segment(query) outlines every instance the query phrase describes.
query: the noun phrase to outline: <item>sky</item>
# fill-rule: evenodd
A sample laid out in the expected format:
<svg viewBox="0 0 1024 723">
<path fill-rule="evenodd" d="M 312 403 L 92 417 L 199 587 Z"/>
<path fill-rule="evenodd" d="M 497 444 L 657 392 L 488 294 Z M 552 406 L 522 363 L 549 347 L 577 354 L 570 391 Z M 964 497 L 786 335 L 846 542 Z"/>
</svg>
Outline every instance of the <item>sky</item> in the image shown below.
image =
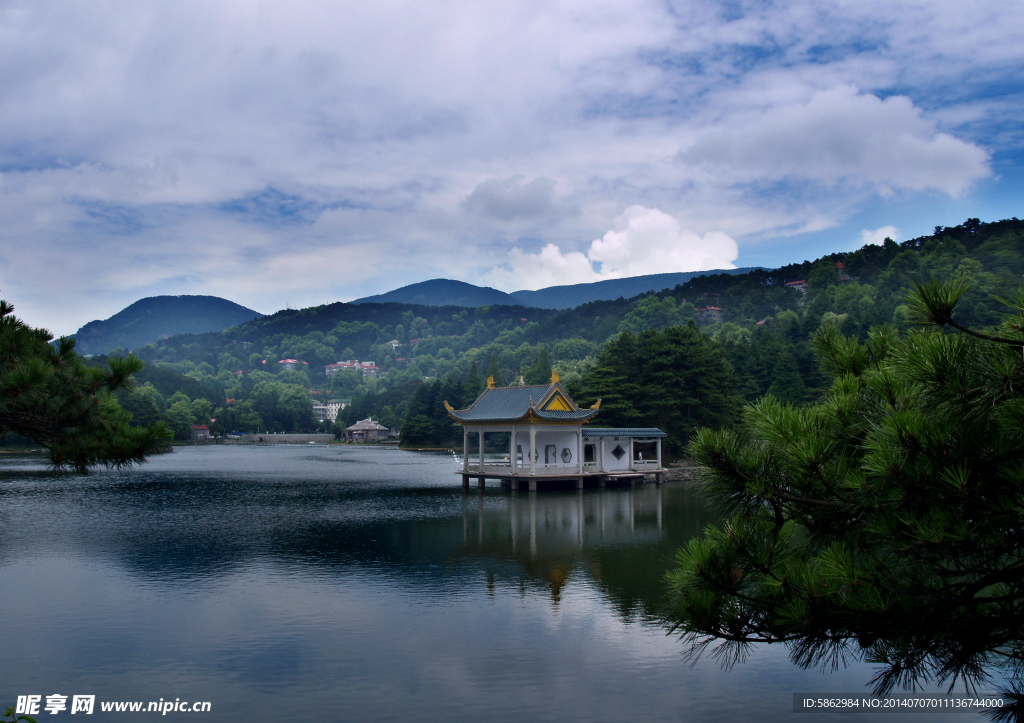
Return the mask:
<svg viewBox="0 0 1024 723">
<path fill-rule="evenodd" d="M 655 273 L 749 266 L 778 266 L 893 238 L 900 242 L 976 216 L 985 222 L 1024 215 L 1024 7 L 1005 0 L 820 0 L 778 3 L 741 0 L 373 1 L 33 2 L 0 0 L 0 293 L 26 322 L 64 335 L 148 296 L 185 293 L 221 296 L 264 313 L 354 299 L 433 278 L 451 278 L 510 291 Z"/>
</svg>

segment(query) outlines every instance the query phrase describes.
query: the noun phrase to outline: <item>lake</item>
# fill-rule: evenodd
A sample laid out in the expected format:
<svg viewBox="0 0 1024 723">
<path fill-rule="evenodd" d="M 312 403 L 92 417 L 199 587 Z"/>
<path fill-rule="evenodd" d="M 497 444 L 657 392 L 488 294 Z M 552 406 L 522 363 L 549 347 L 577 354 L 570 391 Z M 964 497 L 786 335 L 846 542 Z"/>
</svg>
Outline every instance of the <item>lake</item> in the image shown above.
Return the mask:
<svg viewBox="0 0 1024 723">
<path fill-rule="evenodd" d="M 199 720 L 411 721 L 415 720 L 680 721 L 907 720 L 904 714 L 793 713 L 793 697 L 868 697 L 872 667 L 860 664 L 833 673 L 795 668 L 782 646 L 763 646 L 729 672 L 707 656 L 691 667 L 682 660 L 683 646 L 657 622 L 665 572 L 676 549 L 714 519 L 693 491 L 677 484 L 558 492 L 509 492 L 496 485 L 463 491 L 453 455 L 380 448 L 282 446 L 185 446 L 130 471 L 56 477 L 48 474 L 39 457 L 0 456 L 0 711 L 21 695 L 68 695 L 67 710 L 40 720 L 70 715 L 72 695 L 96 695 L 92 720 L 134 720 L 140 715 L 100 711 L 100 701 L 209 701 L 211 710 Z M 964 720 L 966 715 L 931 711 L 928 721 Z"/>
</svg>

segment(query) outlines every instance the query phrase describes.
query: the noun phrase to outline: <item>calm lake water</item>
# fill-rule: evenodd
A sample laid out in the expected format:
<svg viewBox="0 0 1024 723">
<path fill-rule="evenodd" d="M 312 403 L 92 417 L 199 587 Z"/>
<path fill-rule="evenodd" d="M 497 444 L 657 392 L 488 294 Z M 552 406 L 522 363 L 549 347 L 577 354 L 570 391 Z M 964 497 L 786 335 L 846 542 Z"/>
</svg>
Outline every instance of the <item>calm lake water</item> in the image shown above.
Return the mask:
<svg viewBox="0 0 1024 723">
<path fill-rule="evenodd" d="M 809 697 L 867 697 L 872 668 L 861 664 L 831 674 L 794 668 L 780 646 L 764 646 L 730 672 L 708 657 L 692 667 L 682 661 L 682 647 L 656 620 L 673 551 L 713 519 L 693 492 L 675 484 L 577 492 L 510 493 L 495 485 L 463 492 L 453 456 L 386 449 L 212 446 L 180 448 L 129 472 L 57 477 L 46 474 L 38 458 L 5 456 L 0 467 L 0 712 L 24 694 L 97 696 L 93 721 L 151 719 L 154 713 L 101 713 L 100 701 L 209 700 L 212 712 L 190 716 L 205 720 L 416 721 L 420 720 L 679 721 L 907 720 L 907 715 L 793 714 L 793 693 Z M 984 720 L 978 715 L 929 712 L 927 721 Z M 66 711 L 39 720 L 64 720 Z"/>
</svg>

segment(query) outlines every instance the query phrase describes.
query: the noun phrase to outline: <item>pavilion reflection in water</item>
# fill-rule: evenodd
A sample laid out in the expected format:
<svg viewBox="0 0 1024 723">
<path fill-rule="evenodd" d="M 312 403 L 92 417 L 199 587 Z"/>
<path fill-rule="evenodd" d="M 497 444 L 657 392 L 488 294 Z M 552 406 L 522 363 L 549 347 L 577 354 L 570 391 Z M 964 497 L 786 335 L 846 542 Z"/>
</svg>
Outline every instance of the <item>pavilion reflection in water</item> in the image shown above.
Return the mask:
<svg viewBox="0 0 1024 723">
<path fill-rule="evenodd" d="M 464 553 L 487 560 L 493 575 L 523 574 L 549 589 L 553 602 L 558 603 L 564 586 L 576 571 L 582 570 L 588 577 L 599 578 L 601 550 L 623 549 L 661 543 L 666 533 L 664 526 L 666 496 L 674 485 L 645 485 L 638 487 L 541 494 L 534 492 L 515 492 L 504 497 L 483 492 L 463 496 L 462 512 Z"/>
</svg>

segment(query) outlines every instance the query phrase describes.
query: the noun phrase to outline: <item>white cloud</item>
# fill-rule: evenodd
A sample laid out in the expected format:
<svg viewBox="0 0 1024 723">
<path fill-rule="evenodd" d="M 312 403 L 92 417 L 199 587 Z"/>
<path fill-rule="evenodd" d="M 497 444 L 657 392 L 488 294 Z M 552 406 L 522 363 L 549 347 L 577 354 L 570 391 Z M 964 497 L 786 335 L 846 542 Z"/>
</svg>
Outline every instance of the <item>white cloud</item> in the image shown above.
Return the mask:
<svg viewBox="0 0 1024 723">
<path fill-rule="evenodd" d="M 725 168 L 739 180 L 776 179 L 793 176 L 831 183 L 847 178 L 874 183 L 884 190 L 889 186 L 913 190 L 937 189 L 955 197 L 976 181 L 989 175 L 988 154 L 982 148 L 937 131 L 934 123 L 923 118 L 920 110 L 905 96 L 893 96 L 884 100 L 846 85 L 816 92 L 807 100 L 753 113 L 747 110 L 729 115 L 716 126 L 700 135 L 679 157 L 686 163 Z"/>
<path fill-rule="evenodd" d="M 592 262 L 582 252 L 563 252 L 557 245 L 549 243 L 536 254 L 525 253 L 517 247 L 510 250 L 507 267 L 495 269 L 485 275 L 485 279 L 491 280 L 496 287 L 512 291 L 524 289 L 535 289 L 558 285 L 592 282 L 603 278 L 593 270 Z"/>
<path fill-rule="evenodd" d="M 900 236 L 900 230 L 891 225 L 887 225 L 872 231 L 867 229 L 861 230 L 861 245 L 882 245 L 887 237 L 894 241 L 898 240 Z"/>
<path fill-rule="evenodd" d="M 738 246 L 732 238 L 721 232 L 708 232 L 702 236 L 681 226 L 679 220 L 656 209 L 635 205 L 628 208 L 615 220 L 614 228 L 592 242 L 586 254 L 576 251 L 564 252 L 554 244 L 547 244 L 538 253 L 530 254 L 517 247 L 510 251 L 507 266 L 491 270 L 486 278 L 501 288 L 512 290 L 544 288 L 548 286 L 590 282 L 650 274 L 735 268 L 734 262 L 738 255 Z"/>
<path fill-rule="evenodd" d="M 504 288 L 517 288 L 512 268 L 555 283 L 732 263 L 732 238 L 746 251 L 758 244 L 764 266 L 813 256 L 813 250 L 786 253 L 789 240 L 863 216 L 887 192 L 886 205 L 912 199 L 920 228 L 948 222 L 943 194 L 969 194 L 984 177 L 1007 198 L 1020 196 L 989 171 L 991 157 L 1012 158 L 1024 142 L 1023 101 L 1017 70 L 1024 61 L 1024 15 L 1004 0 L 906 0 L 798 0 L 773 4 L 721 4 L 651 0 L 527 0 L 511 3 L 453 0 L 437 6 L 402 0 L 246 4 L 219 0 L 116 5 L 10 0 L 0 13 L 0 152 L 0 290 L 35 322 L 67 333 L 151 293 L 206 293 L 226 296 L 261 310 L 368 295 L 436 276 L 473 280 L 508 257 Z M 724 237 L 685 230 L 714 229 Z"/>
<path fill-rule="evenodd" d="M 541 177 L 526 183 L 521 175 L 502 180 L 490 179 L 479 183 L 462 203 L 467 212 L 504 221 L 516 219 L 533 219 L 554 218 L 579 211 L 558 202 L 555 192 L 556 183 L 553 179 Z"/>
<path fill-rule="evenodd" d="M 656 209 L 633 205 L 615 220 L 615 227 L 598 240 L 592 242 L 588 256 L 592 262 L 601 264 L 601 275 L 609 278 L 634 276 L 657 273 L 735 268 L 733 263 L 738 255 L 738 246 L 732 238 L 722 232 L 709 232 L 702 237 L 691 230 L 682 228 L 677 219 Z"/>
</svg>

